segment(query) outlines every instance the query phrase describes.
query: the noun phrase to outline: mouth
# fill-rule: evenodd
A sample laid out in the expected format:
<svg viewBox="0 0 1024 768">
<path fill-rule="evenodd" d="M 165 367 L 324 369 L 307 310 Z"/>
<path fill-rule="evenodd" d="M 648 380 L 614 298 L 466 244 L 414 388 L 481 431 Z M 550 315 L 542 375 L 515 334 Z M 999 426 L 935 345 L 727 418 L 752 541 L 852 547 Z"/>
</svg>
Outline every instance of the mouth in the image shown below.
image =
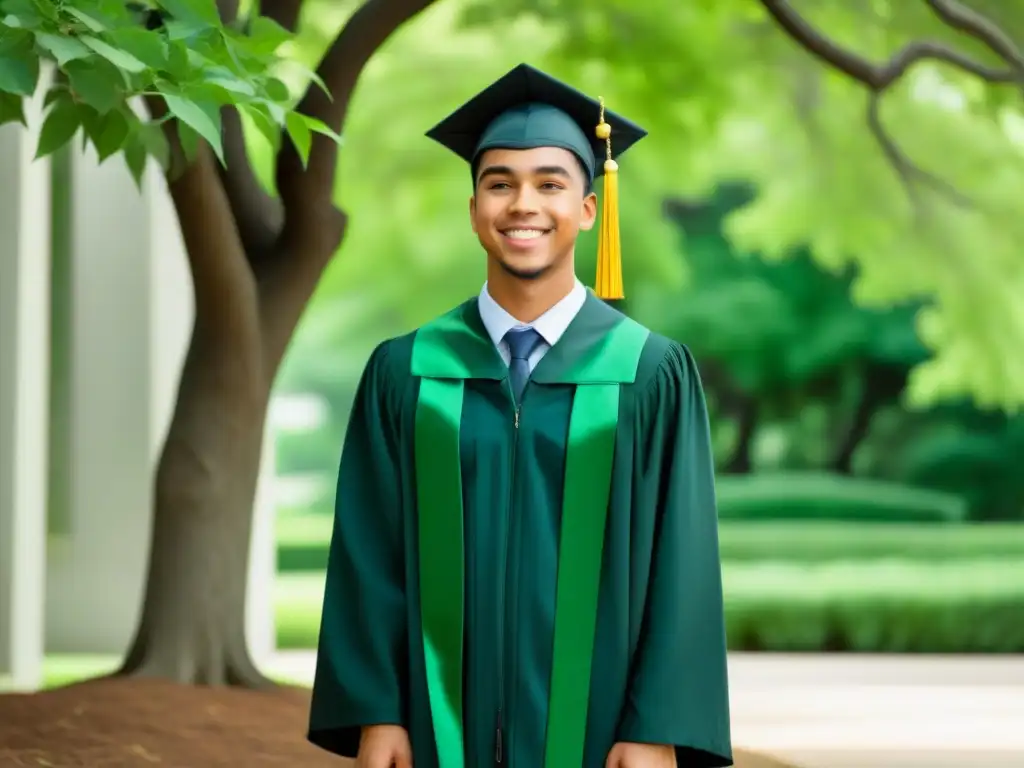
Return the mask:
<svg viewBox="0 0 1024 768">
<path fill-rule="evenodd" d="M 528 228 L 520 227 L 499 230 L 504 239 L 512 245 L 522 247 L 528 247 L 535 244 L 552 231 L 549 229 L 530 227 Z"/>
</svg>

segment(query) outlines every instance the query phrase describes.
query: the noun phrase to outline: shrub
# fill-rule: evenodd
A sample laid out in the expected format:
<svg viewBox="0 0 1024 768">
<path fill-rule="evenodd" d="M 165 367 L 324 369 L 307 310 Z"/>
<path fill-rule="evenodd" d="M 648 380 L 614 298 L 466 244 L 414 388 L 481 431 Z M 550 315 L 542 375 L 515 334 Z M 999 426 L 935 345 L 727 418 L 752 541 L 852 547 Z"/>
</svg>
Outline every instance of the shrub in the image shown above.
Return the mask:
<svg viewBox="0 0 1024 768">
<path fill-rule="evenodd" d="M 747 521 L 727 520 L 720 525 L 721 554 L 724 561 L 781 561 L 799 563 L 897 558 L 907 560 L 932 561 L 994 557 L 1015 557 L 1024 563 L 1024 523 L 941 525 L 913 523 L 863 523 L 843 521 Z"/>
<path fill-rule="evenodd" d="M 957 522 L 967 518 L 967 504 L 959 496 L 880 481 L 816 473 L 773 474 L 720 477 L 717 482 L 719 514 L 722 520 L 838 520 L 892 522 Z"/>
</svg>

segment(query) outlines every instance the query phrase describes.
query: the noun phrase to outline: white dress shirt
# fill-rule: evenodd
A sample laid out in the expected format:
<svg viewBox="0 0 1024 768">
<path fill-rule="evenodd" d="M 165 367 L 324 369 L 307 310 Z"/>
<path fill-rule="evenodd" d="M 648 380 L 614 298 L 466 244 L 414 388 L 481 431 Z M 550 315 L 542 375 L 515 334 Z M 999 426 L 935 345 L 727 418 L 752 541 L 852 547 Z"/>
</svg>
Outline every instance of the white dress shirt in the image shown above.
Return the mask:
<svg viewBox="0 0 1024 768">
<path fill-rule="evenodd" d="M 478 302 L 481 319 L 491 339 L 498 349 L 504 362 L 508 365 L 511 357 L 508 345 L 504 338 L 509 330 L 531 327 L 540 334 L 542 341 L 530 356 L 528 361 L 531 372 L 550 348 L 559 340 L 585 303 L 587 295 L 586 288 L 577 279 L 570 293 L 530 324 L 521 322 L 512 316 L 491 297 L 485 283 L 480 293 Z"/>
</svg>

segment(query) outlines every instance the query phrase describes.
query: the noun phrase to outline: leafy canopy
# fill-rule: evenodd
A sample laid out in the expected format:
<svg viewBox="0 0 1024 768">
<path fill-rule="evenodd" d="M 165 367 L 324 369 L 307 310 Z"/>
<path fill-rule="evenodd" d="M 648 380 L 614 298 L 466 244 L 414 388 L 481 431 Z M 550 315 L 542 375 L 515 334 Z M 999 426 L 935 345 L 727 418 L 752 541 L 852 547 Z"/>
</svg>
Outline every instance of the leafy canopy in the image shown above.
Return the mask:
<svg viewBox="0 0 1024 768">
<path fill-rule="evenodd" d="M 154 157 L 167 170 L 170 162 L 169 142 L 161 124 L 176 120 L 177 135 L 187 158 L 191 158 L 202 139 L 224 163 L 221 133 L 221 108 L 234 106 L 276 146 L 284 129 L 306 163 L 313 131 L 336 137 L 321 121 L 297 113 L 283 71 L 300 65 L 280 55 L 291 34 L 269 18 L 256 15 L 225 25 L 212 0 L 154 0 L 145 4 L 110 0 L 0 0 L 0 123 L 26 123 L 26 101 L 44 92 L 44 121 L 38 137 L 37 157 L 44 157 L 64 146 L 81 132 L 84 145 L 92 145 L 101 161 L 121 152 L 137 183 L 142 177 L 147 157 Z M 152 120 L 139 105 L 139 97 L 167 107 L 154 110 Z M 306 79 L 316 76 L 303 68 Z"/>
</svg>

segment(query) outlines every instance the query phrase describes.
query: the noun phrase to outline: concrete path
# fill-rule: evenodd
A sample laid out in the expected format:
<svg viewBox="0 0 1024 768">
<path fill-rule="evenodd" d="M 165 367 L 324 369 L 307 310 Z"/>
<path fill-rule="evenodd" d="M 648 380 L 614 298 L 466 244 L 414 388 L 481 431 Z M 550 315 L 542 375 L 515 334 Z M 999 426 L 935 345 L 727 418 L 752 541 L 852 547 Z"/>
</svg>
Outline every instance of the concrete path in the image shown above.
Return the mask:
<svg viewBox="0 0 1024 768">
<path fill-rule="evenodd" d="M 1024 768 L 1024 657 L 905 657 L 901 656 L 733 654 L 729 660 L 734 746 L 760 750 L 792 761 L 804 768 Z M 310 683 L 315 660 L 312 652 L 280 653 L 267 666 L 271 673 Z"/>
</svg>

